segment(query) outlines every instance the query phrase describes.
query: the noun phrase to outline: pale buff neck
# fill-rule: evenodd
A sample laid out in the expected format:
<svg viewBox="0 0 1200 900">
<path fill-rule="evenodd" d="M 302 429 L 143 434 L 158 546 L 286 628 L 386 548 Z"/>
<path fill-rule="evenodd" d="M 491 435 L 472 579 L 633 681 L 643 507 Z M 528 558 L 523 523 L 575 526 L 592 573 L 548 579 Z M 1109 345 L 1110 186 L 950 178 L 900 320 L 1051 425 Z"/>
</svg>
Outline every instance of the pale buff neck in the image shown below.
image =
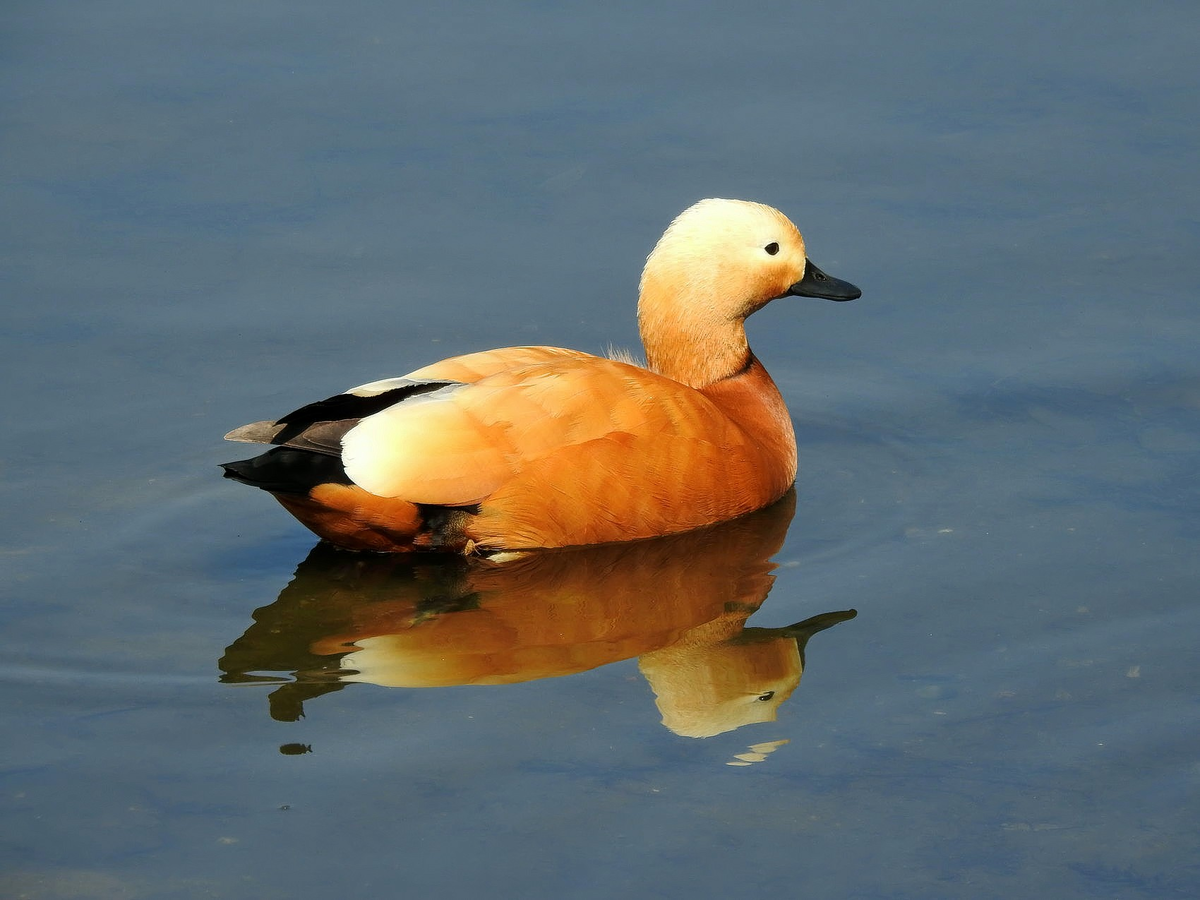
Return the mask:
<svg viewBox="0 0 1200 900">
<path fill-rule="evenodd" d="M 712 291 L 711 286 L 692 284 L 685 302 L 648 274 L 643 280 L 638 309 L 638 322 L 649 369 L 688 386 L 700 389 L 745 370 L 752 358 L 745 331 L 744 318 L 730 315 L 727 304 L 719 303 L 720 298 L 705 296 Z"/>
</svg>

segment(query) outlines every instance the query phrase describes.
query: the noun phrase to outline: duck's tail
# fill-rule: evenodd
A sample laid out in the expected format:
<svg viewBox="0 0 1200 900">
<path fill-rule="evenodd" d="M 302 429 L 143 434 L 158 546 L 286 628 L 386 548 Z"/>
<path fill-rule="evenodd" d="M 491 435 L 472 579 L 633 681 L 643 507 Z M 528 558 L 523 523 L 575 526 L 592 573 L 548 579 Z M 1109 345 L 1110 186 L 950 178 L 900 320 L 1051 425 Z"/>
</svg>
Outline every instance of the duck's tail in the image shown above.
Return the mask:
<svg viewBox="0 0 1200 900">
<path fill-rule="evenodd" d="M 255 457 L 222 464 L 225 477 L 269 492 L 312 533 L 344 549 L 381 552 L 438 551 L 456 553 L 471 552 L 470 523 L 479 512 L 477 505 L 463 508 L 420 505 L 401 499 L 377 496 L 362 489 L 347 477 L 340 458 L 322 453 L 288 447 L 275 447 Z"/>
</svg>

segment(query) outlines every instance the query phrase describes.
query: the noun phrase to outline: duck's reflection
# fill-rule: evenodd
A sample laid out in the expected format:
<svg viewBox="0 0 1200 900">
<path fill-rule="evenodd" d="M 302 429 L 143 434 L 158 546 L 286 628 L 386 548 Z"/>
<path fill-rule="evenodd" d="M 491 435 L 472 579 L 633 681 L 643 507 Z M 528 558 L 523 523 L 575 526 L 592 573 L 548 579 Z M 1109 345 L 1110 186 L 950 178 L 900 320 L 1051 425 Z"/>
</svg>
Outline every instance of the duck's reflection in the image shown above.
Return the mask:
<svg viewBox="0 0 1200 900">
<path fill-rule="evenodd" d="M 794 511 L 793 493 L 774 506 L 720 526 L 664 539 L 526 554 L 512 559 L 418 559 L 350 554 L 318 544 L 300 566 L 276 602 L 255 612 L 253 625 L 229 647 L 220 662 L 224 682 L 280 682 L 279 676 L 254 673 L 291 671 L 296 678 L 271 693 L 271 716 L 282 721 L 301 717 L 303 701 L 357 682 L 409 688 L 469 684 L 503 684 L 571 674 L 634 656 L 656 695 L 664 725 L 678 734 L 702 738 L 770 719 L 799 683 L 809 636 L 855 615 L 853 610 L 822 614 L 785 628 L 745 628 L 745 622 L 763 603 L 773 583 L 771 556 L 780 549 Z"/>
</svg>

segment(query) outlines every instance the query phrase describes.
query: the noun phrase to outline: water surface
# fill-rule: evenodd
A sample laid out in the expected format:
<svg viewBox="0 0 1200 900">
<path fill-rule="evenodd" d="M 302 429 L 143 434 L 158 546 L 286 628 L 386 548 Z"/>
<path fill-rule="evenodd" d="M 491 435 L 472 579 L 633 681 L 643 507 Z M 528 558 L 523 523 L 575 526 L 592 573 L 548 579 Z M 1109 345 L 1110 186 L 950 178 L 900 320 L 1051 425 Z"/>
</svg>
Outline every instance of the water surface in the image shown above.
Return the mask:
<svg viewBox="0 0 1200 900">
<path fill-rule="evenodd" d="M 316 892 L 561 897 L 714 897 L 766 892 L 836 897 L 1188 897 L 1200 893 L 1197 738 L 1198 321 L 1195 11 L 1183 3 L 1149 8 L 860 2 L 816 7 L 444 5 L 426 12 L 379 5 L 21 3 L 4 12 L 3 334 L 3 554 L 0 894 L 41 898 L 292 897 Z M 348 572 L 266 496 L 220 480 L 227 429 L 444 356 L 498 345 L 637 346 L 633 307 L 641 261 L 671 217 L 701 196 L 738 196 L 775 204 L 797 220 L 820 267 L 865 289 L 856 304 L 777 303 L 751 320 L 751 341 L 789 401 L 802 447 L 794 517 L 757 535 L 607 560 L 588 554 L 517 587 L 449 566 L 397 573 L 379 562 Z M 714 715 L 737 691 L 749 712 Z"/>
</svg>

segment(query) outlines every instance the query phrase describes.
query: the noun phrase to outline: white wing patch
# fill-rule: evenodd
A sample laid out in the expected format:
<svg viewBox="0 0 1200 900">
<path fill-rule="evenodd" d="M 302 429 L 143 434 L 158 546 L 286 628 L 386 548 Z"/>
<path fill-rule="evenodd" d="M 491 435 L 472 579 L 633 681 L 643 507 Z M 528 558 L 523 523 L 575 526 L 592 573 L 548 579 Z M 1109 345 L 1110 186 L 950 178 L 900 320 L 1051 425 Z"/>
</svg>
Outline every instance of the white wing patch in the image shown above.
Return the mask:
<svg viewBox="0 0 1200 900">
<path fill-rule="evenodd" d="M 477 502 L 493 492 L 511 472 L 502 452 L 480 432 L 478 426 L 455 401 L 454 395 L 470 385 L 454 384 L 406 400 L 362 420 L 343 437 L 342 459 L 347 476 L 358 485 L 377 496 L 400 497 L 415 503 L 442 504 L 468 504 Z"/>
</svg>

